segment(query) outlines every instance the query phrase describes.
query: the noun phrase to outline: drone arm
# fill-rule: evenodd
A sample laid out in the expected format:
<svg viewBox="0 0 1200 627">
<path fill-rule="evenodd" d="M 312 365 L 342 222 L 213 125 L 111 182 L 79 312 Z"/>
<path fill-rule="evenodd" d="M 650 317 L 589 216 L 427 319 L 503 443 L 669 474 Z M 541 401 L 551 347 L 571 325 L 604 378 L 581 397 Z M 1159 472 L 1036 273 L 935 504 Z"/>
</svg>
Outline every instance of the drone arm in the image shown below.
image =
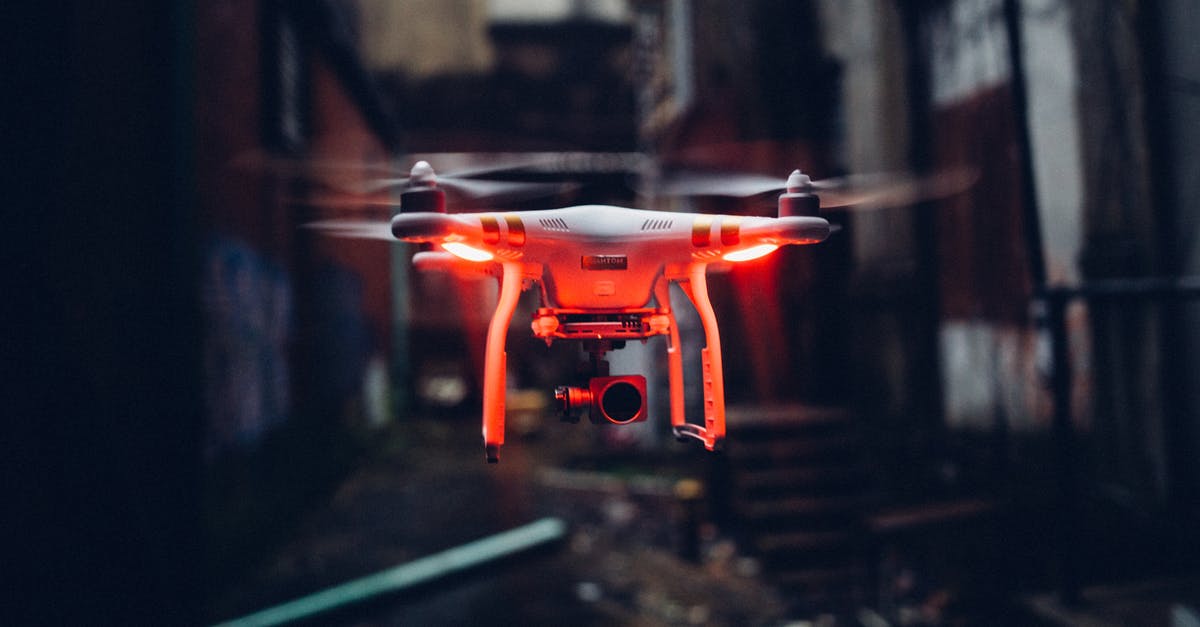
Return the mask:
<svg viewBox="0 0 1200 627">
<path fill-rule="evenodd" d="M 414 213 L 401 213 L 393 217 L 391 225 L 393 235 L 398 239 L 413 242 L 429 242 L 460 241 L 477 242 L 482 239 L 482 229 L 478 222 L 473 223 L 462 216 L 428 212 L 418 212 Z"/>
<path fill-rule="evenodd" d="M 497 463 L 499 448 L 504 444 L 506 384 L 505 380 L 506 358 L 505 346 L 507 331 L 521 291 L 522 281 L 522 267 L 520 263 L 503 262 L 498 303 L 490 323 L 487 336 L 483 393 L 483 435 L 488 463 Z"/>
<path fill-rule="evenodd" d="M 741 230 L 741 235 L 748 240 L 780 245 L 797 244 L 812 244 L 820 242 L 830 235 L 830 225 L 824 218 L 805 216 L 788 216 L 786 217 L 748 220 Z"/>
</svg>

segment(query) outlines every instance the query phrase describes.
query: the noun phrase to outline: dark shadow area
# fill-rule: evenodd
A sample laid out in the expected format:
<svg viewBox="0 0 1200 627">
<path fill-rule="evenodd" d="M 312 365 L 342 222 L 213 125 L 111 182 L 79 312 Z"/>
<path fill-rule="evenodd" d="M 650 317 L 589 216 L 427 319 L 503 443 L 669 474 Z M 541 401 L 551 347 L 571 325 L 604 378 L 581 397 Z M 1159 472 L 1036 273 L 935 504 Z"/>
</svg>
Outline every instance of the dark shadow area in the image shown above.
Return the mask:
<svg viewBox="0 0 1200 627">
<path fill-rule="evenodd" d="M 536 2 L 469 0 L 267 0 L 151 6 L 78 3 L 8 12 L 8 101 L 2 344 L 4 508 L 0 624 L 214 624 L 551 516 L 569 525 L 563 542 L 311 620 L 309 624 L 569 624 L 707 625 L 1193 624 L 1199 615 L 1200 508 L 1198 178 L 1196 10 L 1185 0 L 1146 3 L 994 0 L 852 3 L 817 0 Z M 830 238 L 811 246 L 773 230 L 761 258 L 725 257 L 765 219 L 810 209 L 833 226 Z M 637 267 L 676 281 L 632 307 L 547 313 L 563 293 L 623 298 Z M 567 244 L 514 278 L 521 291 L 509 328 L 492 329 L 504 271 L 539 239 Z M 639 216 L 622 249 L 607 239 L 560 216 Z M 487 389 L 502 392 L 505 439 L 496 465 L 485 463 Z M 458 226 L 437 220 L 393 231 L 392 216 L 443 204 Z M 713 386 L 713 364 L 703 299 L 718 322 L 724 386 Z M 680 335 L 682 394 L 673 398 L 667 323 Z M 500 387 L 488 387 L 488 335 L 506 340 L 499 354 Z M 681 406 L 689 423 L 673 430 L 671 408 Z M 715 434 L 722 391 L 727 433 Z"/>
</svg>

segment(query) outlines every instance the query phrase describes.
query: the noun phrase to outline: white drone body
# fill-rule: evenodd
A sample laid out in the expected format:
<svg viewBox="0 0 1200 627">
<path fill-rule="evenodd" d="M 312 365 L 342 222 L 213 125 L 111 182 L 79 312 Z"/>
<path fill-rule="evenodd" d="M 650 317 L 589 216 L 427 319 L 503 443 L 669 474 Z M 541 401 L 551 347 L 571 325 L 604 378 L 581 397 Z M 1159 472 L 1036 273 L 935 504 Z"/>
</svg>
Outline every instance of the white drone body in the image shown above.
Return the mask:
<svg viewBox="0 0 1200 627">
<path fill-rule="evenodd" d="M 764 256 L 781 246 L 819 243 L 831 232 L 828 221 L 815 215 L 819 200 L 807 187 L 809 177 L 794 171 L 780 200 L 780 218 L 651 211 L 604 205 L 586 205 L 548 210 L 448 214 L 431 168 L 422 161 L 414 167 L 408 191 L 401 195 L 402 212 L 392 218 L 389 235 L 401 241 L 433 244 L 437 249 L 418 253 L 412 259 L 417 270 L 487 272 L 500 277 L 499 301 L 488 328 L 483 389 L 483 437 L 488 462 L 495 462 L 504 440 L 505 410 L 506 334 L 522 290 L 539 285 L 543 304 L 535 313 L 531 325 L 533 335 L 549 343 L 557 339 L 581 340 L 589 344 L 594 357 L 627 340 L 665 336 L 667 341 L 671 424 L 678 439 L 696 438 L 709 450 L 719 447 L 725 436 L 724 388 L 718 325 L 706 286 L 708 265 L 734 263 Z M 639 375 L 610 377 L 604 362 L 586 388 L 559 388 L 555 393 L 565 416 L 584 406 L 594 419 L 623 424 L 646 419 L 645 378 Z M 668 294 L 671 281 L 678 285 L 698 310 L 706 337 L 702 356 L 704 424 L 689 423 L 685 418 L 683 374 L 678 327 Z M 325 224 L 336 236 L 381 237 L 379 231 Z"/>
</svg>

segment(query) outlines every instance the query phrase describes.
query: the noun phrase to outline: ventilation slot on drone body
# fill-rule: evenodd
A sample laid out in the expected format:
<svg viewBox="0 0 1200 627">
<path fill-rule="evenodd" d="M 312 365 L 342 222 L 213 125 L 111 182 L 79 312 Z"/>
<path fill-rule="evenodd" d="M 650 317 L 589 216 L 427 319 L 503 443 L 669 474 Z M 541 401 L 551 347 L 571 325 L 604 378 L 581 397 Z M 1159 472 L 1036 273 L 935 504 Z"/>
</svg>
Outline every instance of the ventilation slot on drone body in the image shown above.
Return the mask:
<svg viewBox="0 0 1200 627">
<path fill-rule="evenodd" d="M 648 219 L 643 222 L 641 229 L 643 231 L 654 231 L 669 230 L 672 226 L 674 220 L 666 219 Z"/>
<path fill-rule="evenodd" d="M 539 218 L 539 223 L 545 230 L 552 231 L 568 232 L 570 229 L 565 220 L 558 218 Z"/>
</svg>

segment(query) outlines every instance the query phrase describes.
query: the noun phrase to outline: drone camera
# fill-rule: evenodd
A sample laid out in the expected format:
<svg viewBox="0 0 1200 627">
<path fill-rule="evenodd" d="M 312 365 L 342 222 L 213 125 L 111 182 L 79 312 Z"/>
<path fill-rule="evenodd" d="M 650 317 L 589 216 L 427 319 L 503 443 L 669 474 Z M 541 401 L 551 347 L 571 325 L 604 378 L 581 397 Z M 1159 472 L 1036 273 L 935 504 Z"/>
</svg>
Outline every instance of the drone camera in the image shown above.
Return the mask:
<svg viewBox="0 0 1200 627">
<path fill-rule="evenodd" d="M 614 424 L 626 424 L 643 421 L 647 419 L 646 384 L 645 376 L 640 375 L 625 375 L 621 376 L 593 377 L 586 388 L 567 386 L 560 386 L 555 391 L 555 400 L 564 419 L 569 420 L 576 417 L 586 409 L 592 422 L 597 424 L 604 420 Z"/>
</svg>

